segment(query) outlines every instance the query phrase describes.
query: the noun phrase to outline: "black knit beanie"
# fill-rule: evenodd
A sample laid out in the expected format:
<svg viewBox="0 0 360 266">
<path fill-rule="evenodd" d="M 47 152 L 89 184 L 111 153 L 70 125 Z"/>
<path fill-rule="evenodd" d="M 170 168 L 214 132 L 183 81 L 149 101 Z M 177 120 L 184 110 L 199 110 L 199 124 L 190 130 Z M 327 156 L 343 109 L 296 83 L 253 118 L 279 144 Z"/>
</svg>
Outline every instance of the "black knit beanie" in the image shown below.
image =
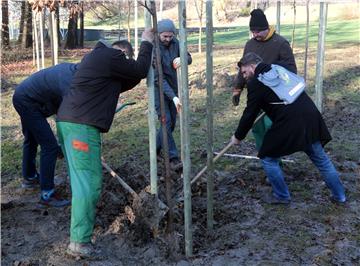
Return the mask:
<svg viewBox="0 0 360 266">
<path fill-rule="evenodd" d="M 265 15 L 261 9 L 254 9 L 250 14 L 251 16 L 249 25 L 250 29 L 250 31 L 261 31 L 265 30 L 269 28 L 269 25 Z"/>
</svg>

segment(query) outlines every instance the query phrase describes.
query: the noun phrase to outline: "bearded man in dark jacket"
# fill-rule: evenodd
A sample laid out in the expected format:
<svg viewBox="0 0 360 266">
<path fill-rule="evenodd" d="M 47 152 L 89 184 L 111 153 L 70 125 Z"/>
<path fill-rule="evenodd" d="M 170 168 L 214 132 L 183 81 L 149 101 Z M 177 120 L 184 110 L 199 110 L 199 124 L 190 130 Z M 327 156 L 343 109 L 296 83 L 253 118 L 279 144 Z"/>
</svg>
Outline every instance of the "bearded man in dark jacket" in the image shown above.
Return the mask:
<svg viewBox="0 0 360 266">
<path fill-rule="evenodd" d="M 179 158 L 179 154 L 172 134 L 175 128 L 177 114 L 181 107 L 180 101 L 178 97 L 177 70 L 180 66 L 180 53 L 179 42 L 176 37 L 176 29 L 172 20 L 168 19 L 163 19 L 158 22 L 158 28 L 160 44 L 160 51 L 163 74 L 163 88 L 166 120 L 166 124 L 168 143 L 168 148 L 170 163 L 170 167 L 174 170 L 179 172 L 182 168 L 182 164 Z M 159 120 L 161 121 L 160 101 L 160 97 L 158 79 L 158 71 L 155 65 L 155 105 Z M 159 156 L 163 145 L 162 124 L 161 123 L 157 133 L 157 153 Z M 188 64 L 192 63 L 191 55 L 188 52 Z"/>
<path fill-rule="evenodd" d="M 280 157 L 299 151 L 305 152 L 319 170 L 332 194 L 331 199 L 335 202 L 342 203 L 346 201 L 345 193 L 337 172 L 329 158 L 323 149 L 324 145 L 332 139 L 320 113 L 313 102 L 308 95 L 304 92 L 291 104 L 277 104 L 282 102 L 280 99 L 273 91 L 258 80 L 259 74 L 263 74 L 267 72 L 271 69 L 270 65 L 263 63 L 261 58 L 257 55 L 253 53 L 248 53 L 239 62 L 240 71 L 247 82 L 248 93 L 247 98 L 247 105 L 240 120 L 237 130 L 231 139 L 233 144 L 239 144 L 251 128 L 261 109 L 268 115 L 273 122 L 272 126 L 265 135 L 263 144 L 258 153 L 267 176 L 272 186 L 273 194 L 266 196 L 264 200 L 269 203 L 279 203 L 288 204 L 291 198 L 281 169 L 279 165 Z"/>
<path fill-rule="evenodd" d="M 265 15 L 261 9 L 255 9 L 251 12 L 251 16 L 249 24 L 250 30 L 252 32 L 253 38 L 247 41 L 242 55 L 244 55 L 250 52 L 255 53 L 261 57 L 266 64 L 276 64 L 284 67 L 288 70 L 294 73 L 297 73 L 297 68 L 293 53 L 289 43 L 286 39 L 275 32 L 275 28 L 269 25 Z M 266 115 L 264 118 L 259 120 L 253 127 L 253 132 L 256 142 L 257 150 L 261 147 L 264 135 L 266 131 L 271 125 L 271 121 Z M 239 71 L 235 79 L 233 91 L 233 103 L 236 107 L 239 103 L 241 93 L 246 85 L 246 81 L 239 70 Z"/>
<path fill-rule="evenodd" d="M 120 93 L 132 89 L 146 76 L 150 67 L 154 35 L 151 29 L 146 29 L 142 35 L 142 40 L 139 53 L 136 61 L 127 57 L 116 43 L 111 47 L 100 41 L 90 53 L 84 56 L 73 79 L 69 93 L 64 97 L 58 113 L 57 124 L 60 143 L 64 149 L 70 175 L 72 194 L 72 203 L 70 237 L 70 243 L 67 250 L 68 254 L 77 257 L 92 257 L 96 256 L 95 248 L 90 244 L 95 220 L 96 205 L 101 192 L 102 176 L 100 132 L 108 132 L 112 123 Z"/>
</svg>

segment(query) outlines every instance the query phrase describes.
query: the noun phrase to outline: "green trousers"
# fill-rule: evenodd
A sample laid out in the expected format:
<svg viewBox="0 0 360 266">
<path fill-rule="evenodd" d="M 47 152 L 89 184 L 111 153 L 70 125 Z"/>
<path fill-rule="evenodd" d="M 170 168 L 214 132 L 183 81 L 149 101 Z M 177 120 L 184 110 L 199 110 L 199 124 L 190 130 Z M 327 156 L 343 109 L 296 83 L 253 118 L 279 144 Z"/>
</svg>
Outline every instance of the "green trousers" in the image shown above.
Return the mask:
<svg viewBox="0 0 360 266">
<path fill-rule="evenodd" d="M 256 149 L 259 150 L 260 150 L 261 147 L 264 139 L 264 137 L 269 128 L 272 126 L 272 122 L 269 117 L 265 115 L 265 116 L 258 121 L 257 122 L 257 123 L 253 125 L 252 130 L 252 132 L 254 136 L 256 144 Z"/>
<path fill-rule="evenodd" d="M 68 170 L 70 177 L 72 196 L 71 218 L 70 239 L 71 242 L 87 243 L 91 241 L 95 219 L 96 205 L 99 199 L 101 193 L 102 177 L 101 154 L 101 142 L 99 130 L 94 127 L 86 125 L 66 122 L 57 122 L 57 130 L 60 143 L 67 162 Z"/>
</svg>

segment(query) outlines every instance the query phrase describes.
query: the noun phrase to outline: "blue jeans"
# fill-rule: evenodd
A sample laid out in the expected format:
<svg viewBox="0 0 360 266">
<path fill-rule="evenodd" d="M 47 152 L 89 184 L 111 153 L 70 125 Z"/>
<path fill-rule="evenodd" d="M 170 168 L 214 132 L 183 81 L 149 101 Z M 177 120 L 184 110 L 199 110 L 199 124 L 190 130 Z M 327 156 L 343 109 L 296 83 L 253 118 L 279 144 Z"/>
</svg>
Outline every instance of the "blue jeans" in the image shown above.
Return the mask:
<svg viewBox="0 0 360 266">
<path fill-rule="evenodd" d="M 322 146 L 319 141 L 308 146 L 305 152 L 314 164 L 319 170 L 328 188 L 331 190 L 332 196 L 335 200 L 342 202 L 346 201 L 346 198 L 343 186 L 339 178 L 339 176 L 334 166 L 325 152 Z M 269 180 L 272 186 L 274 196 L 275 196 L 281 199 L 290 199 L 290 194 L 286 185 L 282 171 L 279 165 L 280 158 L 265 157 L 261 160 L 264 169 Z"/>
<path fill-rule="evenodd" d="M 35 103 L 25 97 L 15 94 L 13 98 L 13 104 L 21 119 L 22 131 L 24 136 L 22 166 L 22 173 L 24 178 L 33 178 L 37 174 L 36 165 L 36 161 L 37 149 L 39 145 L 41 149 L 40 154 L 40 186 L 41 190 L 50 190 L 54 188 L 54 174 L 57 156 L 60 151 L 60 148 L 49 124 L 44 116 L 39 110 Z"/>
<path fill-rule="evenodd" d="M 178 152 L 175 141 L 172 134 L 175 128 L 176 122 L 177 111 L 175 106 L 173 102 L 166 99 L 165 98 L 165 103 L 166 125 L 168 139 L 169 157 L 171 159 L 178 158 Z M 158 151 L 159 153 L 162 148 L 163 141 L 162 136 L 163 138 L 162 128 L 161 117 L 160 106 L 158 105 L 157 104 L 156 108 L 159 120 L 160 120 L 160 127 L 157 132 L 157 140 L 156 138 L 157 146 L 157 153 Z"/>
</svg>

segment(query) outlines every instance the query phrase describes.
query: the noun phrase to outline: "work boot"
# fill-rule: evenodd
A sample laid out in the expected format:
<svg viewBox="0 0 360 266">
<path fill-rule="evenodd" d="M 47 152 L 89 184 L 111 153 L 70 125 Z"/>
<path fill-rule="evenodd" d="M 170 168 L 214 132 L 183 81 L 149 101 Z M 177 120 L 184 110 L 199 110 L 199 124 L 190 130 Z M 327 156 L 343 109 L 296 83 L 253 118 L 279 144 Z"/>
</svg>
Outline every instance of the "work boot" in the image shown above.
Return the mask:
<svg viewBox="0 0 360 266">
<path fill-rule="evenodd" d="M 334 198 L 334 196 L 331 196 L 330 199 L 331 202 L 340 206 L 344 206 L 348 204 L 347 203 L 346 199 L 345 199 L 342 201 L 339 200 Z"/>
<path fill-rule="evenodd" d="M 174 171 L 178 172 L 182 171 L 183 167 L 183 165 L 181 161 L 177 158 L 174 158 L 170 159 L 170 168 Z"/>
<path fill-rule="evenodd" d="M 282 199 L 277 197 L 271 193 L 272 194 L 267 194 L 262 197 L 262 201 L 269 204 L 276 204 L 289 205 L 291 201 L 290 199 Z"/>
<path fill-rule="evenodd" d="M 62 198 L 56 193 L 55 192 L 53 188 L 52 190 L 46 191 L 42 191 L 41 194 L 40 202 L 39 203 L 44 206 L 53 207 L 63 207 L 68 206 L 70 205 L 70 201 Z"/>
<path fill-rule="evenodd" d="M 74 242 L 70 242 L 66 251 L 67 254 L 75 258 L 92 259 L 99 258 L 101 254 L 95 250 L 93 246 L 90 242 L 88 243 L 82 243 Z"/>
<path fill-rule="evenodd" d="M 30 178 L 23 178 L 22 182 L 21 187 L 27 189 L 37 188 L 39 185 L 39 180 L 40 178 L 38 173 L 36 173 L 34 177 Z"/>
</svg>

